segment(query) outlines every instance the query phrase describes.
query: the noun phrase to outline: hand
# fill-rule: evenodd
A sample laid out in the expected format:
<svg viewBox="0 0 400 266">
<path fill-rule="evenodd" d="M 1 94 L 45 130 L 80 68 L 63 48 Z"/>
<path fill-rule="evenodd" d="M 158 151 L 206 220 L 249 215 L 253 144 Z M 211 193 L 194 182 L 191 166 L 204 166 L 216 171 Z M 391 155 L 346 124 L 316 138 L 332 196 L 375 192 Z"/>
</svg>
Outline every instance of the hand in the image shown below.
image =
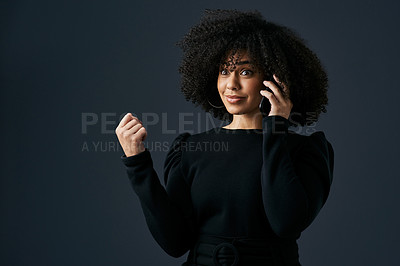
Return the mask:
<svg viewBox="0 0 400 266">
<path fill-rule="evenodd" d="M 143 142 L 147 136 L 147 131 L 143 126 L 141 121 L 136 117 L 134 117 L 131 113 L 127 113 L 121 120 L 118 126 L 115 130 L 117 136 L 126 156 L 127 157 L 131 156 L 136 155 L 146 150 L 145 149 Z"/>
<path fill-rule="evenodd" d="M 269 116 L 278 115 L 284 117 L 288 120 L 293 104 L 289 97 L 289 89 L 281 82 L 279 80 L 274 74 L 273 76 L 277 83 L 280 84 L 284 92 L 287 96 L 284 96 L 276 85 L 271 81 L 264 81 L 263 84 L 269 88 L 274 92 L 272 93 L 266 90 L 260 90 L 260 94 L 266 97 L 269 101 L 271 105 L 271 109 L 268 115 Z"/>
</svg>

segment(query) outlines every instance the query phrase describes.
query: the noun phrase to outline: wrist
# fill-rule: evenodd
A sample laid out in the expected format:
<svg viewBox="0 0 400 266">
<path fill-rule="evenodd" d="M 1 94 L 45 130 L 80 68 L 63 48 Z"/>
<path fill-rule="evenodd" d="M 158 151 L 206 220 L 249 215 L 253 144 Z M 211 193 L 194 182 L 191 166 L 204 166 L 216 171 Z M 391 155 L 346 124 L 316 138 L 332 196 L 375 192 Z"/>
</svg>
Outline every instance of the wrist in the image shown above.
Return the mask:
<svg viewBox="0 0 400 266">
<path fill-rule="evenodd" d="M 286 118 L 282 116 L 278 115 L 270 115 L 268 116 L 263 118 L 263 129 L 272 134 L 283 134 L 288 133 L 289 124 L 289 120 Z"/>
</svg>

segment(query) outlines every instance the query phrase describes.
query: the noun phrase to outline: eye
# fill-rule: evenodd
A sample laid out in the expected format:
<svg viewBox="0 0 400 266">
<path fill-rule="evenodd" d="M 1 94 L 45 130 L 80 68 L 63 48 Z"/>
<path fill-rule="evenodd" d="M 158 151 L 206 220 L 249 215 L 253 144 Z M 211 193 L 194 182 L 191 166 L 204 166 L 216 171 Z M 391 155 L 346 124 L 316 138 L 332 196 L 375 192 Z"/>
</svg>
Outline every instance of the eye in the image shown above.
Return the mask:
<svg viewBox="0 0 400 266">
<path fill-rule="evenodd" d="M 222 69 L 220 72 L 221 75 L 227 75 L 228 73 L 227 69 Z"/>
<path fill-rule="evenodd" d="M 244 76 L 250 75 L 254 72 L 250 70 L 244 70 L 243 69 L 242 74 L 246 75 Z"/>
</svg>

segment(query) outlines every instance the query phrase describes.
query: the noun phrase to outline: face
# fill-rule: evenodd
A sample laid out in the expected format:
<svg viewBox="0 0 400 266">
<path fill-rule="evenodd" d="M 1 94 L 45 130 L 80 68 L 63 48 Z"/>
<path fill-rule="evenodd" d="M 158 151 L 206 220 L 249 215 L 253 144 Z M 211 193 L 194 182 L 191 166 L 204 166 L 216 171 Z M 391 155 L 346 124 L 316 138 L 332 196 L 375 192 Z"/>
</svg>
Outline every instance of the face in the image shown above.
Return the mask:
<svg viewBox="0 0 400 266">
<path fill-rule="evenodd" d="M 252 63 L 250 58 L 248 56 L 246 51 L 240 51 L 240 56 L 235 54 L 234 59 L 236 63 L 235 69 L 232 69 L 232 63 L 225 59 L 226 65 L 221 65 L 219 72 L 217 85 L 219 94 L 228 112 L 234 115 L 249 114 L 253 114 L 260 112 L 259 107 L 262 97 L 260 90 L 264 88 L 263 81 L 261 74 Z"/>
</svg>

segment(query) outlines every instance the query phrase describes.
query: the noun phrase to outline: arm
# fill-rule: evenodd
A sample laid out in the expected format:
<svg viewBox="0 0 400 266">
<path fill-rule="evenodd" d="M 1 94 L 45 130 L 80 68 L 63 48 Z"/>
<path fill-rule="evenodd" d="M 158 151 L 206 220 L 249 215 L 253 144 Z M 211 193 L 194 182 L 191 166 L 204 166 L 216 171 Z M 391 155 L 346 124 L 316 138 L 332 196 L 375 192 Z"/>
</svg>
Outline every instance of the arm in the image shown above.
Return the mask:
<svg viewBox="0 0 400 266">
<path fill-rule="evenodd" d="M 272 228 L 277 235 L 281 237 L 299 238 L 301 232 L 310 225 L 324 204 L 328 196 L 333 175 L 333 161 L 334 157 L 332 145 L 327 141 L 323 132 L 319 131 L 314 133 L 309 136 L 305 136 L 306 140 L 294 161 L 290 156 L 287 144 L 289 122 L 286 118 L 276 115 L 263 118 L 263 149 L 262 184 L 263 201 L 266 214 Z"/>
<path fill-rule="evenodd" d="M 127 157 L 124 154 L 121 158 L 127 169 L 127 173 L 135 192 L 139 198 L 148 227 L 157 243 L 170 255 L 174 257 L 179 257 L 185 254 L 190 248 L 194 240 L 194 223 L 189 216 L 192 212 L 191 208 L 190 191 L 183 177 L 181 169 L 181 152 L 179 146 L 184 137 L 188 137 L 188 132 L 178 136 L 174 141 L 166 157 L 165 166 L 164 178 L 167 182 L 167 190 L 162 186 L 154 169 L 152 159 L 150 153 L 147 149 L 143 152 L 133 156 Z"/>
</svg>

